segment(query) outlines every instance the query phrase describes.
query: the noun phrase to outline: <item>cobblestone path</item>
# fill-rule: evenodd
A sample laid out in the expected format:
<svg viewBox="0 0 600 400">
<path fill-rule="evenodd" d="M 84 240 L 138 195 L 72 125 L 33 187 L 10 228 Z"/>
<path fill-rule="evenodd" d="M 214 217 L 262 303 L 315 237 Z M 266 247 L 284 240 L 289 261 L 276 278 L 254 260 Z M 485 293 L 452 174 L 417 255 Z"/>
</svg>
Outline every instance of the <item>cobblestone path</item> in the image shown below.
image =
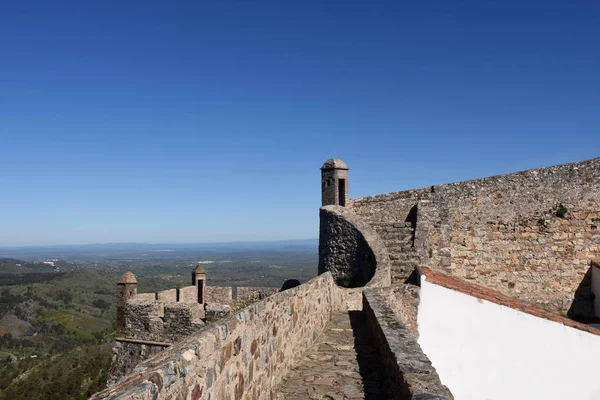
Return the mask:
<svg viewBox="0 0 600 400">
<path fill-rule="evenodd" d="M 378 352 L 370 343 L 368 332 L 365 328 L 364 317 L 360 311 L 334 313 L 319 343 L 309 350 L 304 358 L 290 373 L 283 381 L 275 398 L 279 400 L 314 399 L 342 400 L 347 399 L 364 399 L 375 400 L 392 398 L 385 390 L 384 382 L 381 373 L 384 367 L 380 362 Z"/>
</svg>

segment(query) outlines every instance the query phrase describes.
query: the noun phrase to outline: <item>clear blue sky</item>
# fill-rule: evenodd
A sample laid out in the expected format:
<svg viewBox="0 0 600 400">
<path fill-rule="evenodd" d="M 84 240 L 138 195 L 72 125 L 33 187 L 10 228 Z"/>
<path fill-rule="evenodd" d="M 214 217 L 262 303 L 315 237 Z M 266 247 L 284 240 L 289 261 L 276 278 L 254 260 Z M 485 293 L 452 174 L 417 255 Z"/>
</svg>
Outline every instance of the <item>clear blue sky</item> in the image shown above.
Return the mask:
<svg viewBox="0 0 600 400">
<path fill-rule="evenodd" d="M 0 13 L 0 246 L 113 242 L 191 242 L 317 238 L 321 164 L 329 157 L 339 157 L 350 165 L 350 196 L 357 197 L 585 159 L 600 156 L 600 1 L 473 1 L 428 2 L 262 1 L 144 1 L 2 2 Z"/>
</svg>

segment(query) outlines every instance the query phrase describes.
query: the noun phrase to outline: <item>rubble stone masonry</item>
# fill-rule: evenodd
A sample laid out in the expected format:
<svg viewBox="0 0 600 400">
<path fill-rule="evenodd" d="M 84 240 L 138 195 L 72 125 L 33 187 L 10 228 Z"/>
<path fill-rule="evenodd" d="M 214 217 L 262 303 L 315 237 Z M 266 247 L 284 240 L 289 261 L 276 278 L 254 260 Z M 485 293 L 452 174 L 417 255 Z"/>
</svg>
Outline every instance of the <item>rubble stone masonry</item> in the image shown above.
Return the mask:
<svg viewBox="0 0 600 400">
<path fill-rule="evenodd" d="M 242 305 L 250 303 L 261 300 L 278 292 L 278 288 L 268 287 L 237 287 L 237 292 L 236 301 L 238 305 Z"/>
<path fill-rule="evenodd" d="M 196 286 L 186 286 L 188 287 L 183 287 L 179 289 L 179 302 L 186 303 L 197 303 L 198 301 L 198 287 Z"/>
<path fill-rule="evenodd" d="M 343 295 L 336 293 L 342 290 L 336 286 L 330 273 L 326 273 L 303 285 L 276 294 L 249 306 L 219 323 L 209 325 L 138 365 L 132 374 L 113 386 L 91 397 L 96 400 L 109 398 L 164 399 L 180 398 L 196 400 L 201 399 L 267 399 L 272 397 L 274 390 L 293 365 L 314 342 L 319 337 L 330 318 L 331 312 L 344 308 Z"/>
<path fill-rule="evenodd" d="M 350 200 L 347 208 L 386 236 L 388 250 L 401 245 L 403 241 L 401 229 L 410 218 L 411 210 L 417 210 L 414 248 L 421 264 L 483 285 L 530 302 L 551 311 L 583 319 L 593 316 L 593 305 L 589 276 L 590 260 L 600 255 L 600 158 L 586 161 L 461 182 Z M 396 284 L 408 276 L 398 276 L 391 272 Z"/>
<path fill-rule="evenodd" d="M 232 287 L 206 286 L 205 301 L 206 304 L 211 305 L 215 304 L 219 305 L 232 304 L 233 300 Z"/>
<path fill-rule="evenodd" d="M 380 356 L 385 367 L 385 374 L 392 388 L 393 398 L 397 400 L 415 400 L 419 399 L 444 400 L 453 400 L 454 398 L 450 391 L 440 380 L 435 368 L 405 324 L 401 315 L 391 308 L 381 291 L 377 289 L 368 289 L 363 292 L 363 308 L 367 324 L 372 332 L 374 346 L 379 350 Z"/>
</svg>

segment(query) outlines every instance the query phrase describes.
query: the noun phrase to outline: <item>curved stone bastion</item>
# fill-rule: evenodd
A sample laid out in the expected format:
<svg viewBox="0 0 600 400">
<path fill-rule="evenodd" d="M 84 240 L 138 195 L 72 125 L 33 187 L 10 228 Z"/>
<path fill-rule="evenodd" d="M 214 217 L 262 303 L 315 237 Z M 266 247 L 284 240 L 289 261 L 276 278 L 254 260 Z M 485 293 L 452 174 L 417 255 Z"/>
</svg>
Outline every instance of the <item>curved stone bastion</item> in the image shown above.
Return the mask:
<svg viewBox="0 0 600 400">
<path fill-rule="evenodd" d="M 357 287 L 366 287 L 389 286 L 391 281 L 389 255 L 383 242 L 375 230 L 360 218 L 345 207 L 331 205 L 320 208 L 319 274 L 329 271 L 340 286 L 352 288 Z"/>
</svg>

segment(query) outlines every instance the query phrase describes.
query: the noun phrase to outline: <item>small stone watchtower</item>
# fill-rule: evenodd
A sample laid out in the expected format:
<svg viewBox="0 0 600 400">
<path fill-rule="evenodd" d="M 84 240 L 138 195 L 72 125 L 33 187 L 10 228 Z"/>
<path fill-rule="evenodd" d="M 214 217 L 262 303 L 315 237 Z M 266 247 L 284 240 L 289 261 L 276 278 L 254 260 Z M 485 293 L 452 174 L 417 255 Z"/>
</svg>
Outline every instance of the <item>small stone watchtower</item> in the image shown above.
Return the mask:
<svg viewBox="0 0 600 400">
<path fill-rule="evenodd" d="M 117 332 L 121 332 L 125 325 L 125 310 L 127 301 L 133 298 L 137 295 L 137 289 L 138 283 L 135 276 L 132 272 L 125 272 L 121 277 L 117 283 L 117 302 L 116 306 L 117 310 Z"/>
<path fill-rule="evenodd" d="M 335 158 L 331 158 L 326 161 L 321 168 L 322 184 L 322 206 L 333 205 L 346 206 L 348 198 L 348 167 L 342 160 Z"/>
<path fill-rule="evenodd" d="M 206 272 L 204 268 L 203 268 L 201 264 L 197 264 L 197 265 L 192 272 L 192 285 L 197 286 L 197 292 L 198 296 L 197 300 L 199 304 L 204 304 L 204 298 L 206 283 Z"/>
</svg>

